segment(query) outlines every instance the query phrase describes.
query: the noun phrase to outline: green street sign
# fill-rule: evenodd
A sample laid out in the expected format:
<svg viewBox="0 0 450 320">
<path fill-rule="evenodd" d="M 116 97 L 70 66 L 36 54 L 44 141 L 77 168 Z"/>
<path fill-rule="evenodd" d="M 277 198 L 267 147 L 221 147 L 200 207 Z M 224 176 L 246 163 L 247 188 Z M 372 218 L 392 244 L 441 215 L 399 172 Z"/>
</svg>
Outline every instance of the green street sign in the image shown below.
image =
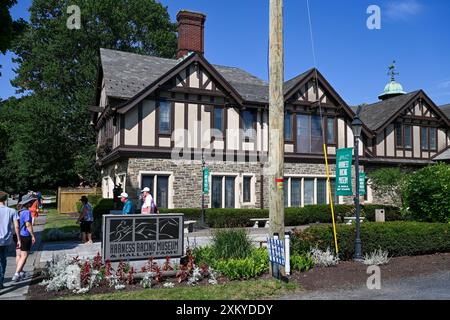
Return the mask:
<svg viewBox="0 0 450 320">
<path fill-rule="evenodd" d="M 343 148 L 337 150 L 336 161 L 336 196 L 349 196 L 353 195 L 352 186 L 352 160 L 353 148 Z"/>
<path fill-rule="evenodd" d="M 209 194 L 209 168 L 205 167 L 203 170 L 203 193 L 206 194 L 204 195 Z"/>
<path fill-rule="evenodd" d="M 366 194 L 366 190 L 365 186 L 366 186 L 365 182 L 366 178 L 366 173 L 362 172 L 360 172 L 359 175 L 359 192 L 361 196 L 365 196 Z"/>
</svg>

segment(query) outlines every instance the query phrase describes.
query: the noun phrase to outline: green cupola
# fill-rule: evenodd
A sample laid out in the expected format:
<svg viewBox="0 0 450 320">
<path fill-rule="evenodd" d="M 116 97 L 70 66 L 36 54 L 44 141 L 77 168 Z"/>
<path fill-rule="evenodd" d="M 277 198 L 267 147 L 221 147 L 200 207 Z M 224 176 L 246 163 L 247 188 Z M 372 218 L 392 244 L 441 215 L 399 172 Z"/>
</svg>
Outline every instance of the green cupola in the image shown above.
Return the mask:
<svg viewBox="0 0 450 320">
<path fill-rule="evenodd" d="M 395 81 L 395 75 L 396 75 L 400 74 L 395 72 L 395 62 L 394 60 L 392 64 L 389 68 L 389 73 L 387 74 L 391 76 L 391 81 L 386 85 L 384 89 L 384 93 L 379 96 L 380 101 L 381 100 L 386 100 L 397 96 L 406 94 L 401 84 Z"/>
</svg>

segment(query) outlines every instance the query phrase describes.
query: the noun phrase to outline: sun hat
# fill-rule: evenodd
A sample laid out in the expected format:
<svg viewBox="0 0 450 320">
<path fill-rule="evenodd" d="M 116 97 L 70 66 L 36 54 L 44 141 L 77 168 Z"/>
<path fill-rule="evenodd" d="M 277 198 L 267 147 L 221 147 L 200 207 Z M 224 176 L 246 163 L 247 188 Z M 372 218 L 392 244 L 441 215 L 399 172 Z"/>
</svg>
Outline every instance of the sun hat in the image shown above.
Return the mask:
<svg viewBox="0 0 450 320">
<path fill-rule="evenodd" d="M 150 192 L 150 188 L 146 187 L 140 192 Z"/>
<path fill-rule="evenodd" d="M 130 196 L 126 193 L 124 192 L 120 194 L 121 195 L 117 197 L 119 198 L 127 198 Z"/>
<path fill-rule="evenodd" d="M 34 201 L 38 199 L 32 196 L 26 195 L 24 197 L 23 195 L 22 201 L 18 203 L 21 205 L 24 205 L 32 201 Z"/>
</svg>

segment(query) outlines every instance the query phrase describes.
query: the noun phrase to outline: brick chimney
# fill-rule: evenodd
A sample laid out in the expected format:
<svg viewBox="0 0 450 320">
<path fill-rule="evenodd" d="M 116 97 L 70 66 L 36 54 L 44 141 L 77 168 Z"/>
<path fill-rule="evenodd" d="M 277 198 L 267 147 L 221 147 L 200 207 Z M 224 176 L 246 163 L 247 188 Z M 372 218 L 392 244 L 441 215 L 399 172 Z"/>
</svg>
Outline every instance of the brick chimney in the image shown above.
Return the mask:
<svg viewBox="0 0 450 320">
<path fill-rule="evenodd" d="M 177 13 L 178 29 L 178 46 L 177 59 L 185 55 L 190 51 L 196 52 L 204 55 L 204 24 L 206 19 L 206 15 L 200 13 L 182 10 Z"/>
</svg>

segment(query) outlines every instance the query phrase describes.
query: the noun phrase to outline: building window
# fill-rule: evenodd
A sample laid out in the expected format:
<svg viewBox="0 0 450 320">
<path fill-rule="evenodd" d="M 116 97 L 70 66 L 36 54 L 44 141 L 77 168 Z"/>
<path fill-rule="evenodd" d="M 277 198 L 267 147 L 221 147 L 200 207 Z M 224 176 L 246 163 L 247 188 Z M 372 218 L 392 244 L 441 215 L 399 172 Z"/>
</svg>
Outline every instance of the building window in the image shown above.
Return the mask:
<svg viewBox="0 0 450 320">
<path fill-rule="evenodd" d="M 436 151 L 437 149 L 437 129 L 435 128 L 425 127 L 421 127 L 421 149 L 423 150 L 432 151 Z"/>
<path fill-rule="evenodd" d="M 235 177 L 213 176 L 212 179 L 212 191 L 211 195 L 212 199 L 212 208 L 235 208 Z"/>
<path fill-rule="evenodd" d="M 333 145 L 331 144 L 336 144 L 335 137 L 335 119 L 333 118 L 327 118 L 327 144 Z"/>
<path fill-rule="evenodd" d="M 224 129 L 224 110 L 225 109 L 216 107 L 214 110 L 213 128 L 223 133 Z"/>
<path fill-rule="evenodd" d="M 317 179 L 317 204 L 327 204 L 327 180 L 325 179 Z"/>
<path fill-rule="evenodd" d="M 290 141 L 292 140 L 292 114 L 288 112 L 285 113 L 284 128 L 284 136 L 285 140 Z"/>
<path fill-rule="evenodd" d="M 396 123 L 395 126 L 396 139 L 396 143 L 397 147 L 403 147 L 403 127 L 401 123 Z"/>
<path fill-rule="evenodd" d="M 169 175 L 147 174 L 141 175 L 141 190 L 146 187 L 150 188 L 150 193 L 154 199 L 156 204 L 158 208 L 169 208 Z"/>
<path fill-rule="evenodd" d="M 314 115 L 297 115 L 297 153 L 323 153 L 323 138 L 322 133 L 321 120 L 320 116 Z"/>
<path fill-rule="evenodd" d="M 412 127 L 409 125 L 405 125 L 404 128 L 404 147 L 407 148 L 412 148 Z"/>
<path fill-rule="evenodd" d="M 314 204 L 314 179 L 305 178 L 304 181 L 304 205 L 310 205 Z"/>
<path fill-rule="evenodd" d="M 222 177 L 213 176 L 212 179 L 212 207 L 215 208 L 222 208 Z"/>
<path fill-rule="evenodd" d="M 171 134 L 171 125 L 170 121 L 171 117 L 171 106 L 170 102 L 166 101 L 160 101 L 159 104 L 159 133 L 164 134 Z"/>
<path fill-rule="evenodd" d="M 235 177 L 226 177 L 225 180 L 225 208 L 234 208 L 235 206 Z"/>
<path fill-rule="evenodd" d="M 395 126 L 396 146 L 399 148 L 412 148 L 412 127 L 409 125 L 404 125 L 401 123 L 396 123 Z"/>
<path fill-rule="evenodd" d="M 251 181 L 252 177 L 250 176 L 244 176 L 243 179 L 243 202 L 247 203 L 251 202 Z"/>
<path fill-rule="evenodd" d="M 291 179 L 291 207 L 301 207 L 301 179 Z"/>
<path fill-rule="evenodd" d="M 254 139 L 254 130 L 255 114 L 253 111 L 249 111 L 247 110 L 243 112 L 243 122 L 244 138 L 249 139 Z"/>
<path fill-rule="evenodd" d="M 429 140 L 430 138 L 429 145 L 429 150 L 437 150 L 437 129 L 435 128 L 429 128 Z"/>
<path fill-rule="evenodd" d="M 292 177 L 290 178 L 285 178 L 286 183 L 285 190 L 285 207 L 299 207 L 316 204 L 329 204 L 328 193 L 328 185 L 326 177 L 314 178 L 305 177 L 305 178 Z M 337 205 L 337 199 L 335 195 L 335 180 L 333 177 L 330 181 L 330 185 L 333 203 Z M 290 200 L 286 200 L 288 194 L 287 190 L 290 188 Z"/>
</svg>

